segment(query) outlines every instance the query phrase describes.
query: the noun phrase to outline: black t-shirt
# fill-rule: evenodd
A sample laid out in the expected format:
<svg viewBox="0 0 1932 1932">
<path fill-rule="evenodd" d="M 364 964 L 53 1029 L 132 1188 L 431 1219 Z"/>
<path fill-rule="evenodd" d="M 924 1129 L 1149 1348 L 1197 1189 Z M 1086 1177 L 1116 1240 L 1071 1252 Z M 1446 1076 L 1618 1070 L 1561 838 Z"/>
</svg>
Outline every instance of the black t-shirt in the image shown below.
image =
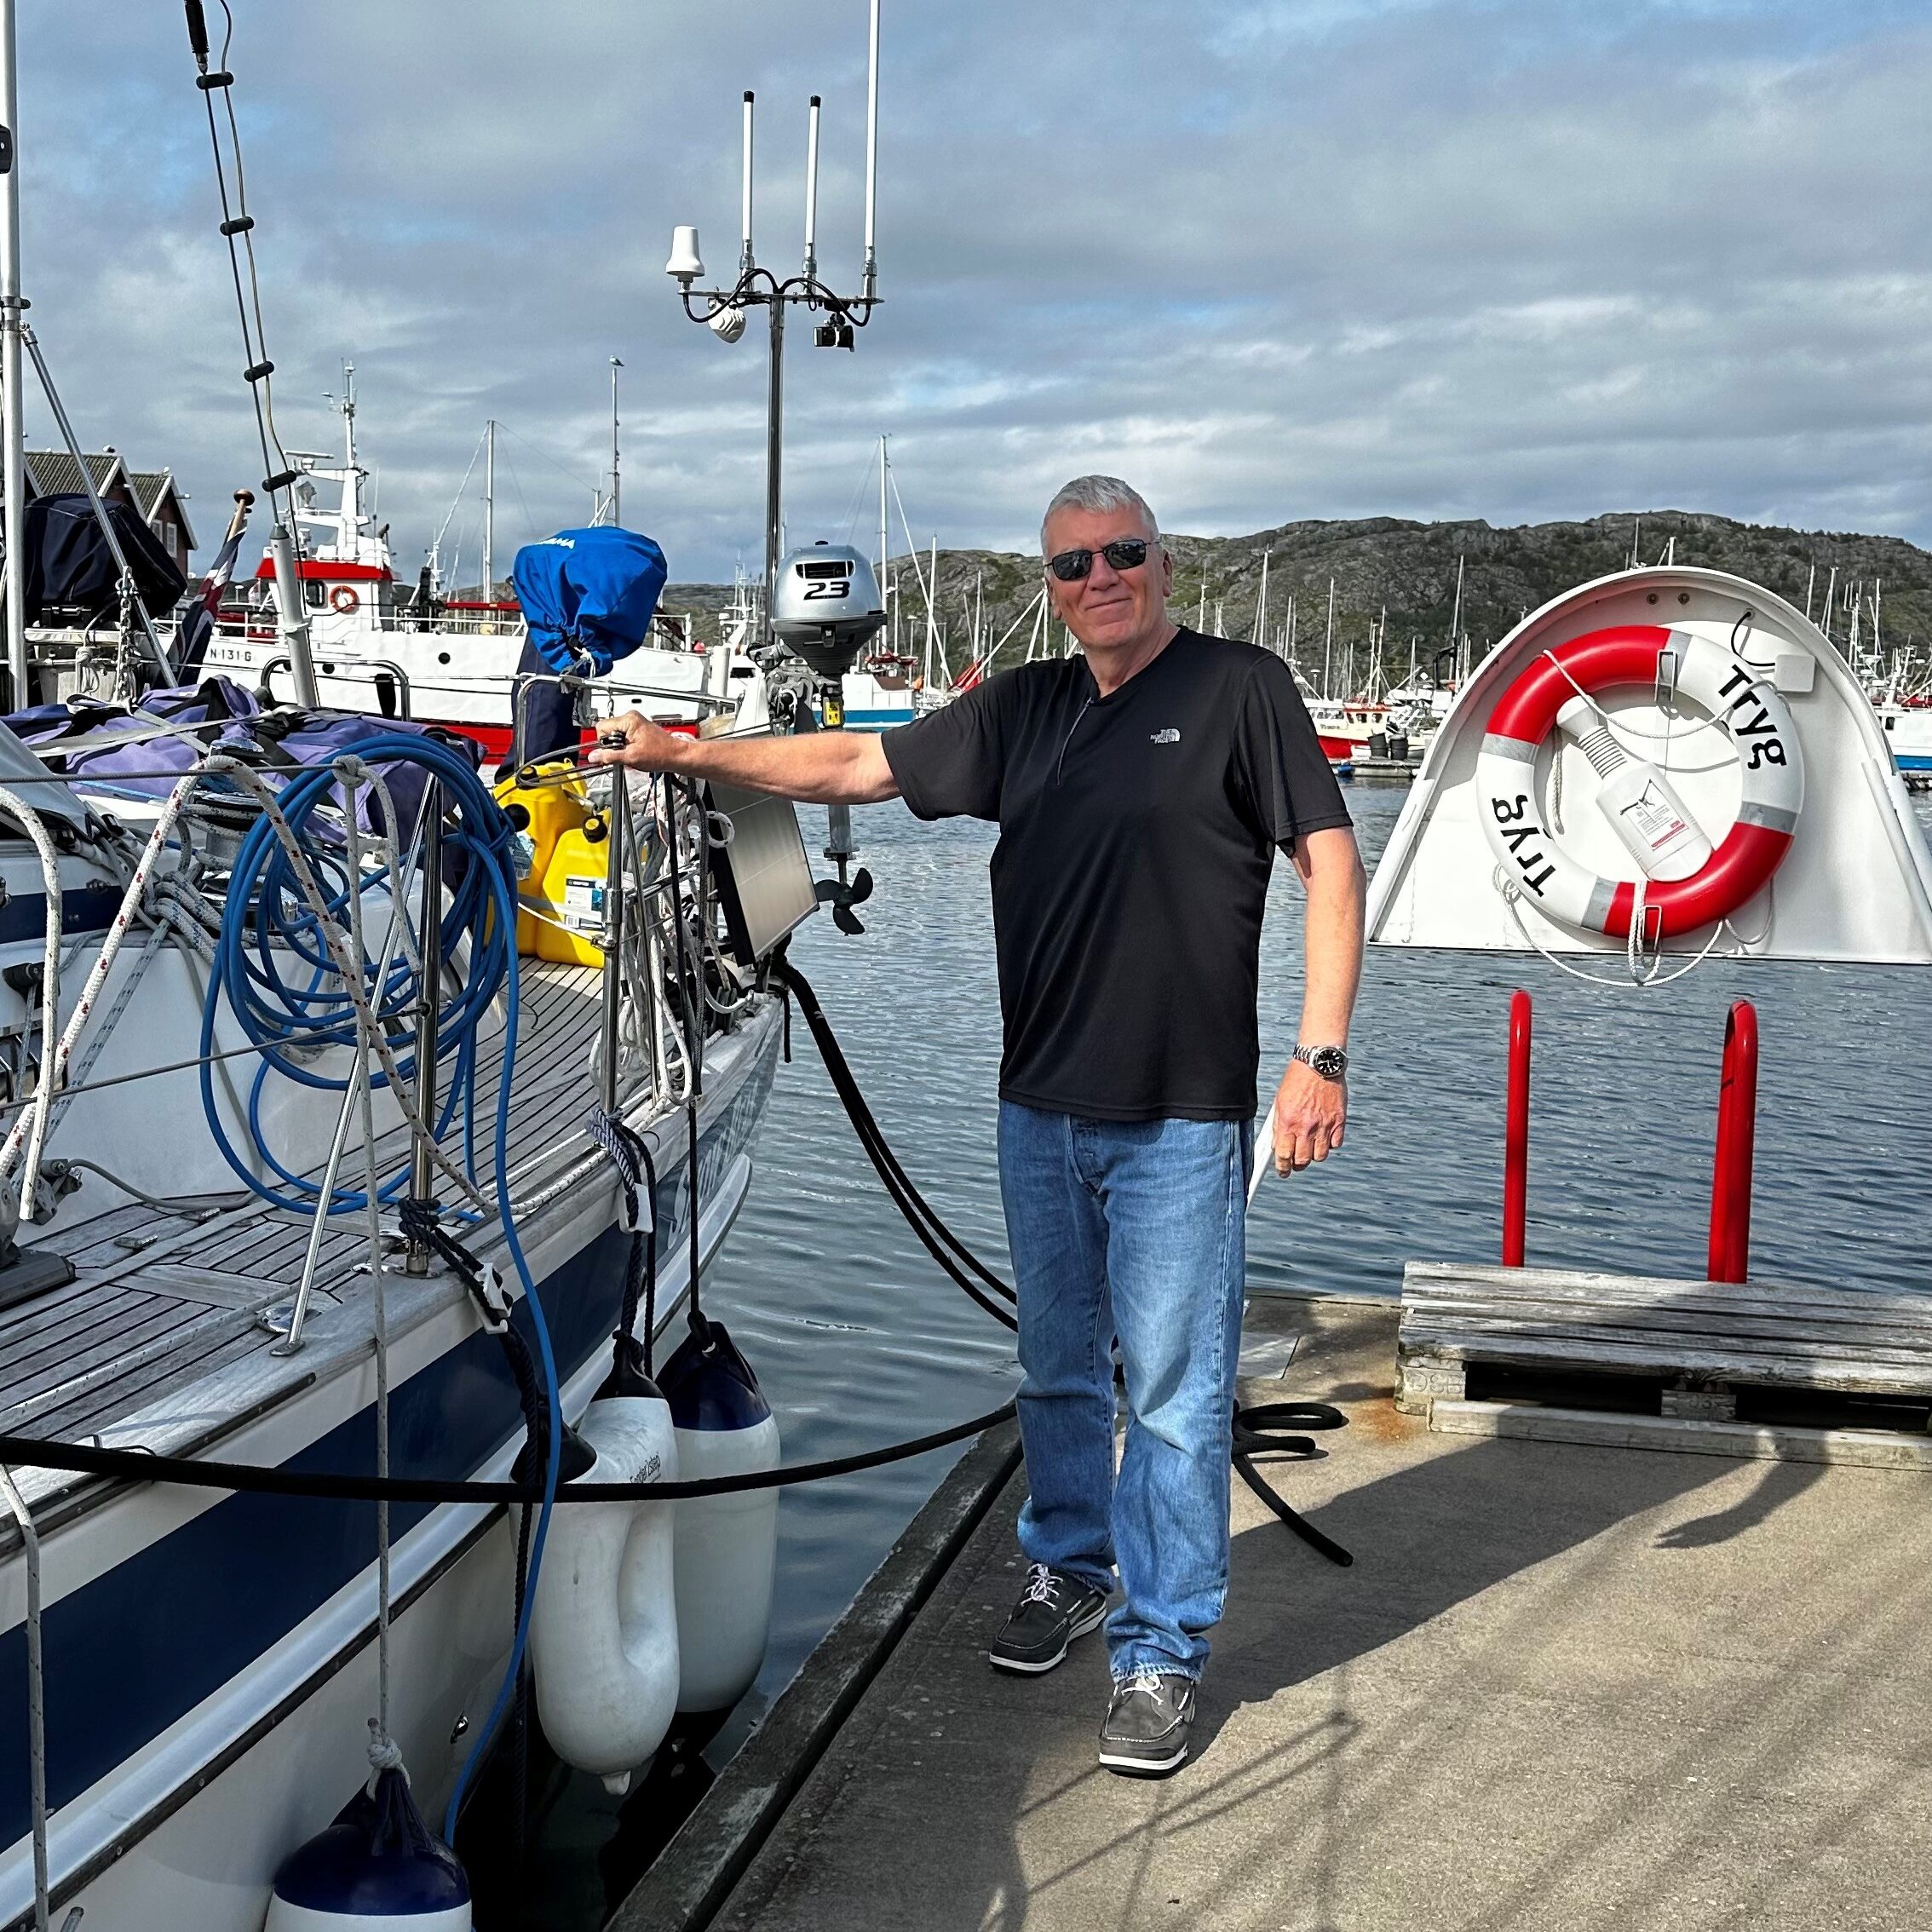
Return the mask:
<svg viewBox="0 0 1932 1932">
<path fill-rule="evenodd" d="M 1003 1024 L 1001 1096 L 1031 1107 L 1117 1120 L 1251 1118 L 1256 1110 L 1258 950 L 1273 854 L 1303 833 L 1351 823 L 1288 665 L 1253 646 L 1182 630 L 1153 662 L 1104 699 L 1080 655 L 1015 667 L 882 740 L 904 800 L 920 819 L 965 814 L 999 823 L 991 879 Z"/>
</svg>

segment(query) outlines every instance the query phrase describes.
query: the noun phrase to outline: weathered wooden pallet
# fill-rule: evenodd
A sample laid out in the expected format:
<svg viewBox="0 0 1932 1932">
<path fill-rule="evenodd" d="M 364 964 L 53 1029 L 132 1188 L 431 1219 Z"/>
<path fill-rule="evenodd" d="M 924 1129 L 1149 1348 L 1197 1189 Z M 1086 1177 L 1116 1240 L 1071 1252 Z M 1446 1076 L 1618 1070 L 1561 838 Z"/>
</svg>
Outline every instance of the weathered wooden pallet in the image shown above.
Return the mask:
<svg viewBox="0 0 1932 1932">
<path fill-rule="evenodd" d="M 1397 1407 L 1425 1414 L 1435 1400 L 1463 1400 L 1471 1365 L 1563 1377 L 1604 1376 L 1662 1383 L 1661 1415 L 1722 1422 L 1735 1416 L 1736 1389 L 1749 1387 L 1932 1401 L 1932 1298 L 1751 1283 L 1739 1285 L 1586 1272 L 1415 1262 L 1406 1268 L 1399 1335 Z"/>
</svg>

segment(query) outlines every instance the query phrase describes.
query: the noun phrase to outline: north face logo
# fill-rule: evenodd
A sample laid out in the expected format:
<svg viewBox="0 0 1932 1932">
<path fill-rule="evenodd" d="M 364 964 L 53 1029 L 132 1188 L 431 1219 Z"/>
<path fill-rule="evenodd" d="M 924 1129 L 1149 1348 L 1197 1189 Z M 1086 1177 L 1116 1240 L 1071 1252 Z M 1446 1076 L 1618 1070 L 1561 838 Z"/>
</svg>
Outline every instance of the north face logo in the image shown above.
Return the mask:
<svg viewBox="0 0 1932 1932">
<path fill-rule="evenodd" d="M 1151 734 L 1150 742 L 1159 745 L 1176 744 L 1181 741 L 1181 733 L 1177 728 L 1169 727 Z"/>
</svg>

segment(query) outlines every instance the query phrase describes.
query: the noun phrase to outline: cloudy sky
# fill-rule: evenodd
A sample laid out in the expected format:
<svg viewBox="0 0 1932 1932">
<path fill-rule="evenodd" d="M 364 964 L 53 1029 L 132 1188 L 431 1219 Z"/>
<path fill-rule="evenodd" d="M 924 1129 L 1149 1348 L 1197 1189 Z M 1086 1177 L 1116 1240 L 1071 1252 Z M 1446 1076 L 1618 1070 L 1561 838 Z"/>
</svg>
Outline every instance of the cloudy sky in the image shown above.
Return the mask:
<svg viewBox="0 0 1932 1932">
<path fill-rule="evenodd" d="M 1140 480 L 1169 528 L 1227 534 L 1309 515 L 1481 515 L 1498 522 L 1665 507 L 1932 540 L 1927 441 L 1932 411 L 1932 24 L 1923 4 L 1819 0 L 885 0 L 881 235 L 884 307 L 851 357 L 792 338 L 786 511 L 792 540 L 869 528 L 874 440 L 888 431 L 912 529 L 948 544 L 1025 545 L 1046 494 L 1076 470 L 1116 469 Z M 624 520 L 659 537 L 679 578 L 725 577 L 761 543 L 764 369 L 756 336 L 728 348 L 684 319 L 662 270 L 674 221 L 697 221 L 714 271 L 735 260 L 739 93 L 759 94 L 761 259 L 796 266 L 808 94 L 825 95 L 820 268 L 842 290 L 858 279 L 865 0 L 232 0 L 240 109 L 284 440 L 318 447 L 343 358 L 357 364 L 363 446 L 408 572 L 451 507 L 486 416 L 501 421 L 498 547 L 584 517 L 607 461 L 608 357 L 624 359 Z M 26 0 L 20 46 L 25 284 L 36 325 L 83 438 L 185 479 L 206 556 L 236 485 L 258 480 L 200 100 L 175 0 L 87 8 Z M 474 479 L 450 527 L 473 560 L 480 518 Z M 35 398 L 29 434 L 44 443 L 53 426 Z"/>
</svg>

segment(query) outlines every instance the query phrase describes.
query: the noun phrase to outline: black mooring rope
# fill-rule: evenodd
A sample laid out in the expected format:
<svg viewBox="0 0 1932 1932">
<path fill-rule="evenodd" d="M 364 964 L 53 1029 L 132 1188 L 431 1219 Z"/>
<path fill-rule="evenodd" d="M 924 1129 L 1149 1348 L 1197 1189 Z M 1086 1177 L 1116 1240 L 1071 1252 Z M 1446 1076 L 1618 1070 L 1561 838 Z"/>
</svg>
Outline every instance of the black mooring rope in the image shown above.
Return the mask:
<svg viewBox="0 0 1932 1932">
<path fill-rule="evenodd" d="M 411 1504 L 532 1504 L 543 1501 L 543 1483 L 365 1476 L 173 1457 L 0 1434 L 0 1463 L 199 1488 L 319 1499 Z M 942 1270 L 983 1309 L 1011 1330 L 1016 1318 L 988 1298 L 987 1289 L 1010 1304 L 1015 1291 L 984 1265 L 943 1222 L 899 1164 L 865 1100 L 814 992 L 796 967 L 781 959 L 777 976 L 797 999 L 853 1127 L 891 1199 Z M 1016 1406 L 1011 1400 L 983 1415 L 894 1445 L 819 1462 L 693 1481 L 612 1483 L 562 1481 L 555 1492 L 555 1503 L 676 1500 L 803 1484 L 878 1468 L 949 1446 L 1015 1417 Z M 1351 1564 L 1351 1554 L 1308 1524 L 1262 1481 L 1251 1460 L 1259 1454 L 1308 1459 L 1324 1453 L 1303 1430 L 1326 1431 L 1347 1425 L 1340 1410 L 1320 1402 L 1283 1402 L 1235 1409 L 1233 1420 L 1232 1466 L 1282 1523 L 1333 1562 Z M 519 1334 L 504 1330 L 530 1441 L 542 1435 L 541 1403 L 533 1400 L 533 1371 Z M 433 1204 L 421 1204 L 411 1223 L 474 1268 L 474 1259 L 435 1226 Z M 646 1237 L 643 1289 L 648 1302 L 655 1299 L 655 1234 Z M 635 1316 L 635 1272 L 627 1269 L 625 1310 Z M 646 1153 L 641 1164 L 655 1194 L 655 1176 Z"/>
</svg>

